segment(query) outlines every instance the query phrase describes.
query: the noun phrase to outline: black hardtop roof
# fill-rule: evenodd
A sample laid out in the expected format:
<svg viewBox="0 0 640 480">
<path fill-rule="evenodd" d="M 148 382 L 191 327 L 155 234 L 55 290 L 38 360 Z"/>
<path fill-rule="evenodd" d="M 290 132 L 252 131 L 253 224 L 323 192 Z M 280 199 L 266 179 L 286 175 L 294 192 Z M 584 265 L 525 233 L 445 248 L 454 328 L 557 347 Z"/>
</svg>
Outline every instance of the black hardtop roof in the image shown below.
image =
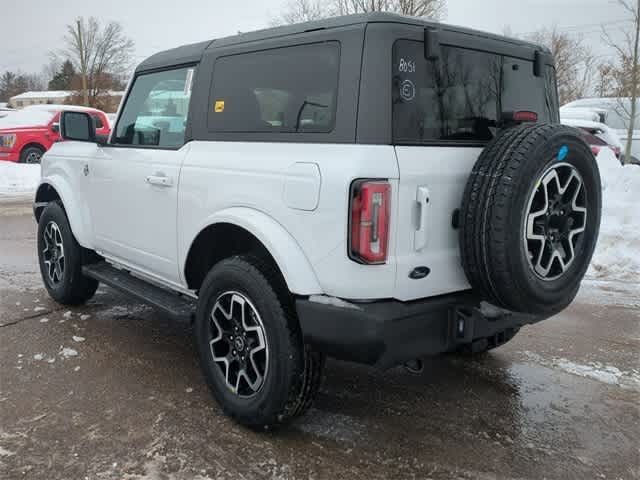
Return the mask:
<svg viewBox="0 0 640 480">
<path fill-rule="evenodd" d="M 532 43 L 463 27 L 445 24 L 424 19 L 383 12 L 376 12 L 372 13 L 359 14 L 335 17 L 314 21 L 264 29 L 182 46 L 154 54 L 139 64 L 136 71 L 150 70 L 174 65 L 196 63 L 200 60 L 205 51 L 210 49 L 286 36 L 319 30 L 323 30 L 353 25 L 371 23 L 397 23 L 427 27 L 492 39 L 510 43 L 514 45 L 523 46 L 545 51 L 549 53 L 548 49 Z"/>
</svg>

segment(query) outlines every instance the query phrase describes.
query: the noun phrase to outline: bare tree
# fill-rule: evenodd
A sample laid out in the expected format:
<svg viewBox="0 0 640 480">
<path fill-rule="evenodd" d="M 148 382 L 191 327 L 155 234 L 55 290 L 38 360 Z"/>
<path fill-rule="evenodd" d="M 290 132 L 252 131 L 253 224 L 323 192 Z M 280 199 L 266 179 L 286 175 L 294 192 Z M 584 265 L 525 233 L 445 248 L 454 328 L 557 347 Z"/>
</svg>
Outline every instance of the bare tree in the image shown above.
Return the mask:
<svg viewBox="0 0 640 480">
<path fill-rule="evenodd" d="M 0 101 L 4 102 L 8 102 L 10 98 L 30 90 L 42 90 L 44 87 L 43 79 L 39 75 L 33 74 L 26 74 L 19 71 L 18 72 L 6 71 L 0 77 Z"/>
<path fill-rule="evenodd" d="M 62 58 L 70 59 L 81 80 L 82 101 L 87 106 L 94 105 L 97 101 L 99 96 L 120 82 L 129 72 L 134 45 L 133 41 L 126 36 L 120 23 L 112 21 L 102 26 L 97 18 L 91 17 L 89 19 L 79 18 L 72 24 L 67 25 L 67 33 L 64 38 L 65 48 L 57 54 Z"/>
<path fill-rule="evenodd" d="M 434 19 L 439 19 L 444 18 L 446 11 L 446 0 L 337 0 L 335 4 L 338 14 L 365 13 L 383 11 L 418 17 L 428 17 Z"/>
<path fill-rule="evenodd" d="M 611 75 L 615 84 L 613 95 L 619 98 L 617 113 L 626 120 L 628 133 L 624 157 L 626 163 L 631 157 L 632 141 L 638 115 L 638 98 L 640 91 L 639 45 L 640 40 L 640 0 L 615 0 L 630 15 L 633 22 L 633 28 L 623 30 L 622 40 L 617 42 L 612 37 L 603 27 L 603 39 L 616 51 L 618 63 L 612 70 Z"/>
<path fill-rule="evenodd" d="M 549 29 L 544 29 L 527 36 L 531 41 L 547 46 L 551 51 L 555 59 L 559 98 L 561 105 L 585 96 L 589 89 L 593 80 L 595 63 L 595 58 L 590 49 L 584 45 L 582 39 L 572 37 L 555 28 Z"/>
<path fill-rule="evenodd" d="M 273 25 L 284 24 L 291 24 L 318 20 L 327 16 L 325 12 L 324 3 L 320 0 L 289 0 L 285 6 L 284 11 L 279 18 L 272 21 Z"/>
<path fill-rule="evenodd" d="M 608 60 L 598 64 L 597 69 L 596 80 L 594 90 L 597 97 L 608 97 L 614 95 L 614 92 L 616 84 L 617 69 L 615 64 L 612 61 Z"/>
<path fill-rule="evenodd" d="M 275 19 L 272 23 L 277 24 L 289 24 L 304 21 L 316 20 L 333 16 L 375 12 L 389 12 L 418 17 L 426 17 L 436 20 L 443 19 L 446 15 L 446 0 L 324 0 L 289 0 L 279 18 Z"/>
</svg>

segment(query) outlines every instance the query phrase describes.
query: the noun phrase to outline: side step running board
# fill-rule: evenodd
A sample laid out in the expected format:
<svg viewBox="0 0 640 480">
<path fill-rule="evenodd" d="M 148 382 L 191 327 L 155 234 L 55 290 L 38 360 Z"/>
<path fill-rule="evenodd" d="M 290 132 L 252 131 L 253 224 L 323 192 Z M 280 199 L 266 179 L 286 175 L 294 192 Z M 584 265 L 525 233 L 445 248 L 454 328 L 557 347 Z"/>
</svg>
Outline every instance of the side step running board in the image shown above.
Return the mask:
<svg viewBox="0 0 640 480">
<path fill-rule="evenodd" d="M 136 277 L 124 270 L 120 270 L 105 262 L 98 263 L 83 266 L 82 271 L 85 276 L 95 279 L 115 289 L 132 296 L 164 312 L 173 319 L 181 321 L 190 321 L 195 314 L 196 302 L 193 298 L 186 297 L 154 285 Z"/>
</svg>

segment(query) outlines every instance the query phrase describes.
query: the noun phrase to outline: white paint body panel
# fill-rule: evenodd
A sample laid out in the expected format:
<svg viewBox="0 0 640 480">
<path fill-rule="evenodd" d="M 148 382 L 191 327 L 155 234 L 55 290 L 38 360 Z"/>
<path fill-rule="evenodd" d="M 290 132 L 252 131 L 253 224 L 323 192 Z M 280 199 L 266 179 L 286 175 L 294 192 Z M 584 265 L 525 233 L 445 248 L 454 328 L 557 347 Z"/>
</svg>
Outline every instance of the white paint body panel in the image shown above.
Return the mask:
<svg viewBox="0 0 640 480">
<path fill-rule="evenodd" d="M 285 173 L 284 188 L 283 195 L 285 204 L 289 207 L 300 210 L 312 211 L 316 209 L 318 204 L 320 192 L 321 180 L 320 170 L 317 164 L 313 163 L 296 162 L 289 167 Z"/>
<path fill-rule="evenodd" d="M 66 142 L 62 143 L 55 143 L 42 158 L 41 165 L 41 179 L 40 184 L 50 184 L 59 194 L 66 210 L 72 230 L 76 238 L 81 245 L 87 248 L 94 249 L 93 225 L 89 207 L 88 196 L 90 189 L 88 176 L 84 175 L 84 167 L 96 156 L 98 149 L 97 145 L 91 143 L 77 142 Z"/>
<path fill-rule="evenodd" d="M 465 182 L 481 149 L 433 147 L 397 147 L 382 145 L 363 145 L 192 141 L 180 150 L 101 147 L 90 143 L 66 142 L 55 146 L 45 157 L 42 179 L 60 192 L 77 239 L 85 247 L 97 250 L 109 260 L 176 290 L 187 290 L 184 268 L 192 244 L 200 232 L 212 224 L 231 223 L 247 230 L 260 240 L 275 259 L 292 293 L 303 295 L 324 295 L 349 299 L 417 299 L 470 288 L 460 265 L 457 232 L 451 225 L 453 211 L 460 206 Z M 391 186 L 391 213 L 388 262 L 383 265 L 362 265 L 347 258 L 350 185 L 357 178 L 389 179 Z M 408 275 L 417 266 L 428 266 L 432 271 L 425 279 L 413 280 Z M 149 183 L 147 177 L 166 177 L 166 181 Z M 89 174 L 83 173 L 86 164 Z"/>
<path fill-rule="evenodd" d="M 398 171 L 393 146 L 381 146 L 287 143 L 231 142 L 204 142 L 194 141 L 181 170 L 178 206 L 178 245 L 182 273 L 190 245 L 201 230 L 209 224 L 217 222 L 216 214 L 230 208 L 241 207 L 260 213 L 282 228 L 291 239 L 287 244 L 274 243 L 269 249 L 285 275 L 290 290 L 297 294 L 324 294 L 346 298 L 387 298 L 391 296 L 395 281 L 395 263 L 392 259 L 387 265 L 365 266 L 351 261 L 347 254 L 349 188 L 355 178 L 390 178 L 395 192 Z M 289 207 L 283 194 L 292 165 L 298 162 L 317 165 L 321 175 L 319 200 L 314 211 Z M 295 244 L 307 261 L 300 263 L 298 254 L 288 255 Z M 258 238 L 269 238 L 269 234 L 249 229 Z"/>
<path fill-rule="evenodd" d="M 470 288 L 460 262 L 458 231 L 452 227 L 453 212 L 461 206 L 463 193 L 469 175 L 481 151 L 479 148 L 400 146 L 396 148 L 400 175 L 400 182 L 398 204 L 395 214 L 397 218 L 396 245 L 397 277 L 393 297 L 402 300 L 410 300 L 464 290 Z M 426 278 L 416 280 L 408 277 L 410 273 L 416 266 L 426 266 L 432 271 Z M 428 204 L 424 199 L 428 195 Z"/>
<path fill-rule="evenodd" d="M 88 196 L 94 232 L 94 248 L 99 252 L 155 277 L 164 279 L 171 283 L 179 283 L 181 278 L 177 260 L 177 206 L 178 184 L 181 165 L 189 149 L 189 144 L 178 151 L 138 148 L 104 147 L 99 149 L 90 166 L 91 189 Z M 153 178 L 166 180 L 162 182 L 153 183 Z"/>
</svg>

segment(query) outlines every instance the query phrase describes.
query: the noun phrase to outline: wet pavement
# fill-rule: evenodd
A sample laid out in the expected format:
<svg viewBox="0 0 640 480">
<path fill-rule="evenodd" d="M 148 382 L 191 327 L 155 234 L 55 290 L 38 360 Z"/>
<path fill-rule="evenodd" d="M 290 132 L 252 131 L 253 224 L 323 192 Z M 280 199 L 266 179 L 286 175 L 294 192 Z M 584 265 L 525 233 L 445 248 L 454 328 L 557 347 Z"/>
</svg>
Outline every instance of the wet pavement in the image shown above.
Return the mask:
<svg viewBox="0 0 640 480">
<path fill-rule="evenodd" d="M 35 256 L 35 226 L 28 205 L 17 203 L 0 203 L 0 479 L 307 479 L 489 479 L 500 478 L 555 479 L 640 479 L 640 285 L 586 281 L 577 301 L 569 310 L 543 323 L 523 329 L 513 341 L 490 354 L 472 358 L 450 355 L 427 359 L 424 373 L 416 377 L 399 368 L 385 371 L 329 360 L 324 384 L 311 412 L 283 431 L 259 434 L 246 430 L 226 418 L 208 392 L 198 368 L 189 325 L 177 323 L 102 286 L 92 301 L 81 308 L 62 308 L 51 301 L 41 286 Z"/>
</svg>

